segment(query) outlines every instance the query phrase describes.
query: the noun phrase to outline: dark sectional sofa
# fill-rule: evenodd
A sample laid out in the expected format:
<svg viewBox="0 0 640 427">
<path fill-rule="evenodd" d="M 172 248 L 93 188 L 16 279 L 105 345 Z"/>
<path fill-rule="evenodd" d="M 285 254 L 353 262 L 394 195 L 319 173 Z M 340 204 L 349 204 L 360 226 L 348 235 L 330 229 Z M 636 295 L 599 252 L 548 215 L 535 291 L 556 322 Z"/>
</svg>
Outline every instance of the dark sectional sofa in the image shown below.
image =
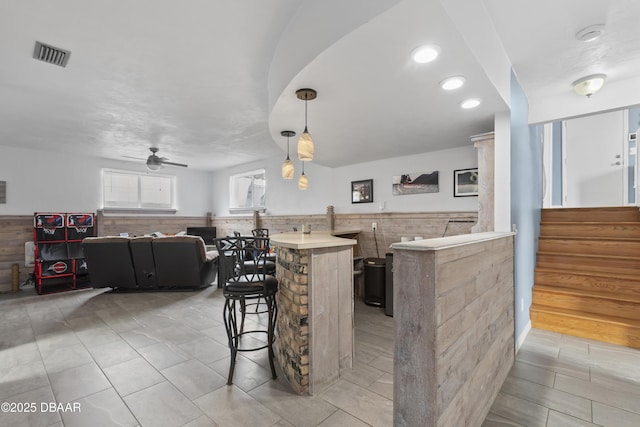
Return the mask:
<svg viewBox="0 0 640 427">
<path fill-rule="evenodd" d="M 217 252 L 213 251 L 207 252 L 204 241 L 199 236 L 181 236 L 159 237 L 94 237 L 85 238 L 82 243 L 89 272 L 91 286 L 95 288 L 110 287 L 116 290 L 166 290 L 195 289 L 210 285 L 215 279 L 217 271 Z"/>
</svg>

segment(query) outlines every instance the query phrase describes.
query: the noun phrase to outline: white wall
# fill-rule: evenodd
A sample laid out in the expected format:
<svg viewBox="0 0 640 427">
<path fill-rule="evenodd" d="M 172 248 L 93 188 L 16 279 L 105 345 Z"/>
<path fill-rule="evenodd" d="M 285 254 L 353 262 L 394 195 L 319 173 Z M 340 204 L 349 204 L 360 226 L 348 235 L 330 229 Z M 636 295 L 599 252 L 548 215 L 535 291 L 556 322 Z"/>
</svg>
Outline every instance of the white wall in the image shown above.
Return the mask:
<svg viewBox="0 0 640 427">
<path fill-rule="evenodd" d="M 547 96 L 530 100 L 529 123 L 542 123 L 603 112 L 632 106 L 640 104 L 640 91 L 631 88 L 640 88 L 640 77 L 618 81 L 605 82 L 603 89 L 589 98 L 572 93 L 552 97 Z"/>
<path fill-rule="evenodd" d="M 292 181 L 282 180 L 280 173 L 280 167 L 285 155 L 270 158 L 263 161 L 255 162 L 213 173 L 213 211 L 216 216 L 229 216 L 229 175 L 261 168 L 266 169 L 267 179 L 267 214 L 279 215 L 288 214 L 325 214 L 327 205 L 334 205 L 336 213 L 365 213 L 378 212 L 382 209 L 387 212 L 473 211 L 478 209 L 477 197 L 453 197 L 453 170 L 477 167 L 477 152 L 470 141 L 467 146 L 434 152 L 358 164 L 337 168 L 330 168 L 310 163 L 305 165 L 305 173 L 309 180 L 309 189 L 305 191 L 298 190 L 297 181 L 301 171 L 300 161 L 293 159 L 296 169 L 295 177 Z M 392 195 L 392 176 L 404 173 L 424 172 L 439 170 L 439 192 L 435 193 L 397 196 Z M 350 186 L 351 181 L 361 180 L 374 179 L 374 203 L 352 204 Z"/>
<path fill-rule="evenodd" d="M 494 168 L 494 225 L 495 231 L 507 232 L 512 231 L 511 210 L 511 131 L 510 112 L 500 113 L 495 116 Z"/>
<path fill-rule="evenodd" d="M 284 155 L 212 173 L 180 168 L 165 168 L 163 172 L 177 175 L 178 190 L 178 216 L 202 216 L 211 211 L 218 216 L 228 216 L 229 190 L 229 175 L 254 169 L 265 168 L 267 175 L 267 214 L 325 214 L 327 205 L 334 205 L 336 213 L 364 213 L 379 212 L 382 207 L 387 212 L 477 211 L 477 197 L 453 197 L 453 170 L 477 167 L 477 153 L 470 141 L 468 146 L 435 152 L 359 164 L 332 169 L 311 163 L 305 165 L 305 172 L 309 179 L 309 190 L 298 191 L 297 180 L 301 170 L 300 162 L 294 159 L 297 178 L 288 182 L 280 177 L 280 168 Z M 7 181 L 7 204 L 0 204 L 0 215 L 27 215 L 37 211 L 95 211 L 102 208 L 101 168 L 147 171 L 144 164 L 89 157 L 62 155 L 40 151 L 0 146 L 0 181 Z M 396 196 L 391 195 L 391 176 L 406 173 L 439 170 L 440 191 L 436 193 Z M 350 181 L 374 179 L 374 203 L 350 204 Z"/>
<path fill-rule="evenodd" d="M 102 208 L 101 169 L 106 168 L 140 171 L 146 171 L 146 166 L 141 162 L 127 162 L 90 157 L 65 155 L 40 151 L 0 146 L 0 181 L 7 181 L 7 204 L 0 204 L 0 215 L 24 215 L 36 212 L 59 211 L 63 212 L 84 211 L 94 212 Z M 204 216 L 211 208 L 211 173 L 180 168 L 165 168 L 161 172 L 177 176 L 178 206 L 177 216 Z"/>
</svg>

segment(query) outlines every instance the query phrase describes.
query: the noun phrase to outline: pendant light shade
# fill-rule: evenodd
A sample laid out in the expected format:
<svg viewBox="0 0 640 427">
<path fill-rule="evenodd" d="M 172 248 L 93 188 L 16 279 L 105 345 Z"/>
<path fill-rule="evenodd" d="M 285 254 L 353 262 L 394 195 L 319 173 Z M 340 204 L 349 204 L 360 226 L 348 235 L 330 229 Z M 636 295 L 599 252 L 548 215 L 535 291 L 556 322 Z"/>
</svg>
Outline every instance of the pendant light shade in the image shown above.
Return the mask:
<svg viewBox="0 0 640 427">
<path fill-rule="evenodd" d="M 313 89 L 306 88 L 304 89 L 300 89 L 296 91 L 296 96 L 301 100 L 305 100 L 305 128 L 299 139 L 297 151 L 298 151 L 298 159 L 304 162 L 313 160 L 314 152 L 314 143 L 308 130 L 307 121 L 308 116 L 307 113 L 307 101 L 315 99 L 317 96 L 317 92 Z"/>
<path fill-rule="evenodd" d="M 309 161 L 313 160 L 314 150 L 314 144 L 311 136 L 308 131 L 306 125 L 303 133 L 302 133 L 298 142 L 298 148 L 297 148 L 299 160 L 304 161 Z"/>
<path fill-rule="evenodd" d="M 282 178 L 285 179 L 290 180 L 293 178 L 294 174 L 294 168 L 293 164 L 289 158 L 288 158 L 283 162 L 282 167 Z"/>
<path fill-rule="evenodd" d="M 304 172 L 304 162 L 302 165 L 302 173 L 299 179 L 298 184 L 298 188 L 301 190 L 307 190 L 308 186 L 308 179 Z"/>
<path fill-rule="evenodd" d="M 287 137 L 287 156 L 286 160 L 282 163 L 282 178 L 289 180 L 293 179 L 294 173 L 294 166 L 289 156 L 289 138 L 296 135 L 294 131 L 282 131 L 281 134 L 282 136 Z"/>
</svg>

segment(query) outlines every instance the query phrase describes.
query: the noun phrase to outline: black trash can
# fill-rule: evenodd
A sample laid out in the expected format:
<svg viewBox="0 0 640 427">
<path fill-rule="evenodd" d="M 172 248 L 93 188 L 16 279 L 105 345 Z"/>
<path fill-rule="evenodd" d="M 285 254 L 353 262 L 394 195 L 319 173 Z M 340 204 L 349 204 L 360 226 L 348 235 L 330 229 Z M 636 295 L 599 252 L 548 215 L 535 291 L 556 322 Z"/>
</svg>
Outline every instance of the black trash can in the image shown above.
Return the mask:
<svg viewBox="0 0 640 427">
<path fill-rule="evenodd" d="M 385 303 L 385 258 L 366 258 L 364 261 L 364 277 L 365 285 L 364 300 L 365 304 L 375 306 L 384 307 Z"/>
</svg>

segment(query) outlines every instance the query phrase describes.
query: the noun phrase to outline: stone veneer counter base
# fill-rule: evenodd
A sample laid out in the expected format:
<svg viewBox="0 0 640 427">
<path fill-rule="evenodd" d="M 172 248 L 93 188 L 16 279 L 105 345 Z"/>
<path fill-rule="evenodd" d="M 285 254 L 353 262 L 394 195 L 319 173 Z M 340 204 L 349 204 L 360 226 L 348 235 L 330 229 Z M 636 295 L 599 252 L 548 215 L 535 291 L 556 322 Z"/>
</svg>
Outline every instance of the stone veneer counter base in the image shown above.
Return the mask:
<svg viewBox="0 0 640 427">
<path fill-rule="evenodd" d="M 354 350 L 353 329 L 353 248 L 356 240 L 333 237 L 327 232 L 312 232 L 311 234 L 285 233 L 272 235 L 270 241 L 276 247 L 277 259 L 276 274 L 280 283 L 277 298 L 278 307 L 276 357 L 288 382 L 297 393 L 317 394 L 340 378 L 340 370 L 352 368 Z"/>
</svg>

